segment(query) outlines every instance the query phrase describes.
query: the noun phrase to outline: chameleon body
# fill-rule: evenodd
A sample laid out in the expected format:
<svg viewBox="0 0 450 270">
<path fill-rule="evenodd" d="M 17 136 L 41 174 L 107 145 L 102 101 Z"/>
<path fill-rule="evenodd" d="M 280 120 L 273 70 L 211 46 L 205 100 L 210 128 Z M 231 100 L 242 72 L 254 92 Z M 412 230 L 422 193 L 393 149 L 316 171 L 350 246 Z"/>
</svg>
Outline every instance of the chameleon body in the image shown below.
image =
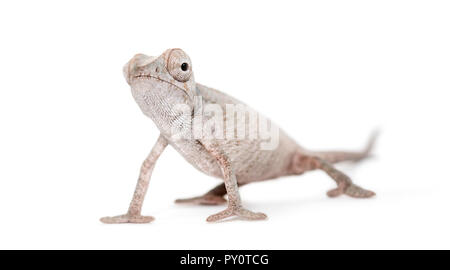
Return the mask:
<svg viewBox="0 0 450 270">
<path fill-rule="evenodd" d="M 251 220 L 266 219 L 266 214 L 252 212 L 243 207 L 240 197 L 238 187 L 249 183 L 277 178 L 283 176 L 298 175 L 311 170 L 320 169 L 329 175 L 337 184 L 337 188 L 329 191 L 328 196 L 333 197 L 343 194 L 359 198 L 372 197 L 375 193 L 353 184 L 349 177 L 335 168 L 332 164 L 343 161 L 357 161 L 369 156 L 375 137 L 374 135 L 362 152 L 317 152 L 308 150 L 300 146 L 283 131 L 277 128 L 277 146 L 270 150 L 262 149 L 261 144 L 267 139 L 259 138 L 240 138 L 221 136 L 225 130 L 213 128 L 209 130 L 209 138 L 203 135 L 195 137 L 186 132 L 192 132 L 193 122 L 199 111 L 202 117 L 200 121 L 202 127 L 214 116 L 204 114 L 199 108 L 205 108 L 213 104 L 224 113 L 229 105 L 239 105 L 246 109 L 252 110 L 238 100 L 224 93 L 195 82 L 191 62 L 188 55 L 180 49 L 169 49 L 158 57 L 137 54 L 123 67 L 124 75 L 131 88 L 132 94 L 144 114 L 153 120 L 160 132 L 157 142 L 143 163 L 134 195 L 127 214 L 101 218 L 103 223 L 146 223 L 152 221 L 153 217 L 141 215 L 142 206 L 154 165 L 166 146 L 170 145 L 184 157 L 189 163 L 202 172 L 211 176 L 223 179 L 223 183 L 201 196 L 187 199 L 176 200 L 177 203 L 192 203 L 208 205 L 228 204 L 225 210 L 210 216 L 206 221 L 218 221 L 233 216 Z M 232 132 L 248 124 L 247 117 L 244 122 L 238 122 Z M 226 113 L 220 121 L 226 122 L 232 117 Z M 180 113 L 180 105 L 188 113 Z M 277 126 L 271 123 L 271 129 Z M 174 130 L 182 131 L 175 134 Z"/>
</svg>

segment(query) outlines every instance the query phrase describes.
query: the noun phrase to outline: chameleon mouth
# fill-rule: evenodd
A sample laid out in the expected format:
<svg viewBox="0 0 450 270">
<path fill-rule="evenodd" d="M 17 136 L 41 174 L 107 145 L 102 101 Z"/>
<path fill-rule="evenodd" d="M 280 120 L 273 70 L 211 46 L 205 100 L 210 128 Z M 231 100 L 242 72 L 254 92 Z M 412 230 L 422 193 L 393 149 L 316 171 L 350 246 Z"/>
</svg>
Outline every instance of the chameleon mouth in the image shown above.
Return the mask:
<svg viewBox="0 0 450 270">
<path fill-rule="evenodd" d="M 181 90 L 187 94 L 187 90 L 180 87 L 169 81 L 162 79 L 159 77 L 148 74 L 141 74 L 133 77 L 135 79 L 140 80 L 138 81 L 153 79 L 158 80 L 158 81 L 166 83 L 179 89 L 180 90 Z"/>
</svg>

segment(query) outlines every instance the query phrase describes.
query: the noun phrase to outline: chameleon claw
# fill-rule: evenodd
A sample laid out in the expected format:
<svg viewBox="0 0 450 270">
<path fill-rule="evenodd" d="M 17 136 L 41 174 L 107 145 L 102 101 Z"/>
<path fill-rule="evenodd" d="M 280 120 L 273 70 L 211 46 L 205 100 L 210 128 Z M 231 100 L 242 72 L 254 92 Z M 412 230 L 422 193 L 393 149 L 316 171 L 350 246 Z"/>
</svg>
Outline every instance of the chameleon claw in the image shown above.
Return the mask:
<svg viewBox="0 0 450 270">
<path fill-rule="evenodd" d="M 100 221 L 106 224 L 110 224 L 129 223 L 149 223 L 154 220 L 154 217 L 150 216 L 133 215 L 127 214 L 123 214 L 125 215 L 121 215 L 110 217 L 104 217 L 100 219 Z"/>
<path fill-rule="evenodd" d="M 209 216 L 207 219 L 208 222 L 214 222 L 219 221 L 225 219 L 229 217 L 236 216 L 244 219 L 251 220 L 262 220 L 267 218 L 267 215 L 263 213 L 256 213 L 248 210 L 244 208 L 237 208 L 237 209 L 228 207 L 230 208 L 228 208 L 216 214 Z"/>
<path fill-rule="evenodd" d="M 336 197 L 342 194 L 344 194 L 344 190 L 342 188 L 338 187 L 339 188 L 332 189 L 327 192 L 327 197 L 328 195 L 331 199 L 332 198 Z"/>
<path fill-rule="evenodd" d="M 345 189 L 345 194 L 351 197 L 358 198 L 367 198 L 371 197 L 375 195 L 375 192 L 368 190 L 362 188 L 354 184 L 352 184 Z"/>
<path fill-rule="evenodd" d="M 362 188 L 354 184 L 351 184 L 347 186 L 343 185 L 339 186 L 336 188 L 328 191 L 327 194 L 330 197 L 336 197 L 342 194 L 345 194 L 351 197 L 356 198 L 368 198 L 373 196 L 376 195 L 375 192 L 368 190 Z"/>
</svg>

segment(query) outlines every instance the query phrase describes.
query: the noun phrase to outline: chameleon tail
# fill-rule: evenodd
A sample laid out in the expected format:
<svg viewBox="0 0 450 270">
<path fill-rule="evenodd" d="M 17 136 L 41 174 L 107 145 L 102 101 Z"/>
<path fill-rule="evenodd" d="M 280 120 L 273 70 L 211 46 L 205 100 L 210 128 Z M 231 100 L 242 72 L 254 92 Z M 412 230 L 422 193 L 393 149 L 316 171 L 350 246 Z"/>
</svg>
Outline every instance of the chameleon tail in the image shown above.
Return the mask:
<svg viewBox="0 0 450 270">
<path fill-rule="evenodd" d="M 330 163 L 336 163 L 344 161 L 351 161 L 356 162 L 371 156 L 370 155 L 379 133 L 380 132 L 376 131 L 372 133 L 372 134 L 364 150 L 359 152 L 339 151 L 328 151 L 314 152 L 314 155 Z"/>
</svg>

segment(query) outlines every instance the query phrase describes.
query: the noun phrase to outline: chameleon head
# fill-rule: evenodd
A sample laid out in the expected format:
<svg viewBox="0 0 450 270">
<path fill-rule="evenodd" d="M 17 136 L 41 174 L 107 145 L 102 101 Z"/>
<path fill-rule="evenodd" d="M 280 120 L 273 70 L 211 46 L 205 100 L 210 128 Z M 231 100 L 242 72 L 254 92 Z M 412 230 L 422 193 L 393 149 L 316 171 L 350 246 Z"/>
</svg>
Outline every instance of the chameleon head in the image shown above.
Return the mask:
<svg viewBox="0 0 450 270">
<path fill-rule="evenodd" d="M 166 122 L 172 122 L 167 118 L 173 116 L 173 108 L 178 105 L 183 104 L 193 108 L 194 98 L 196 95 L 196 86 L 192 70 L 192 65 L 189 57 L 182 49 L 168 49 L 163 54 L 158 57 L 154 57 L 141 54 L 136 55 L 124 66 L 123 71 L 126 80 L 131 87 L 133 96 L 143 112 L 148 116 L 153 119 L 156 124 Z"/>
<path fill-rule="evenodd" d="M 190 58 L 183 50 L 177 48 L 175 49 L 168 49 L 161 55 L 159 57 L 149 56 L 142 54 L 137 54 L 129 61 L 124 65 L 123 72 L 128 83 L 132 87 L 143 82 L 151 81 L 155 84 L 165 84 L 167 88 L 172 88 L 174 87 L 184 92 L 191 100 L 195 94 L 195 82 L 192 70 L 192 66 Z"/>
</svg>

